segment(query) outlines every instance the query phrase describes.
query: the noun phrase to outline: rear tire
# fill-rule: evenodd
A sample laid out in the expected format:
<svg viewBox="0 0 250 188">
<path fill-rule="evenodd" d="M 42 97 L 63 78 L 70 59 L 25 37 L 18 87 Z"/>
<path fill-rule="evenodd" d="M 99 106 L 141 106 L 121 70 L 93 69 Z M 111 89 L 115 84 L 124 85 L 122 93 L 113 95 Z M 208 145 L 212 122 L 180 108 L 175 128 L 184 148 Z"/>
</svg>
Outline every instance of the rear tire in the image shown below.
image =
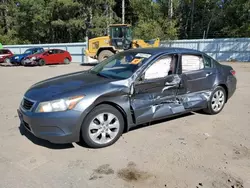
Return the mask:
<svg viewBox="0 0 250 188">
<path fill-rule="evenodd" d="M 10 58 L 5 58 L 4 63 L 10 64 L 11 62 Z"/>
<path fill-rule="evenodd" d="M 109 105 L 103 104 L 94 108 L 86 117 L 82 125 L 81 130 L 81 135 L 84 142 L 88 147 L 93 148 L 101 148 L 109 146 L 113 144 L 119 139 L 123 132 L 124 126 L 124 120 L 122 114 L 115 108 Z"/>
<path fill-rule="evenodd" d="M 70 64 L 70 60 L 67 58 L 65 58 L 63 63 L 66 64 Z"/>
<path fill-rule="evenodd" d="M 39 66 L 44 66 L 46 64 L 45 60 L 41 59 L 40 59 L 38 63 Z"/>
<path fill-rule="evenodd" d="M 111 51 L 109 50 L 104 50 L 100 52 L 98 56 L 98 61 L 101 62 L 111 56 L 115 54 Z"/>
<path fill-rule="evenodd" d="M 220 113 L 224 107 L 226 102 L 226 93 L 224 88 L 220 86 L 217 86 L 213 92 L 212 93 L 210 98 L 208 102 L 208 106 L 205 110 L 204 108 L 204 112 L 208 114 L 213 115 Z"/>
</svg>

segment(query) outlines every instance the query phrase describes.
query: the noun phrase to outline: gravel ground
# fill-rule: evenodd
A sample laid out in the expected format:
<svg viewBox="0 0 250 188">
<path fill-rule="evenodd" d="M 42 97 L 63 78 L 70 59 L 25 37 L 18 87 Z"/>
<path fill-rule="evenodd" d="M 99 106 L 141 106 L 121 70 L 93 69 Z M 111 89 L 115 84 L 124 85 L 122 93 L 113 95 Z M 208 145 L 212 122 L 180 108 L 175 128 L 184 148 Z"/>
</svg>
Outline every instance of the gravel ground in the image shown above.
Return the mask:
<svg viewBox="0 0 250 188">
<path fill-rule="evenodd" d="M 250 102 L 249 98 L 250 90 L 250 64 L 238 63 L 231 63 L 237 72 L 238 83 L 237 91 L 220 114 L 213 116 L 195 113 L 155 123 L 150 126 L 136 129 L 123 135 L 116 144 L 106 148 L 96 150 L 88 149 L 76 144 L 56 145 L 36 138 L 29 134 L 21 128 L 16 111 L 24 93 L 31 85 L 43 79 L 66 73 L 87 69 L 88 67 L 76 64 L 55 66 L 35 67 L 22 67 L 0 66 L 1 95 L 0 102 L 0 171 L 1 179 L 0 184 L 1 188 L 78 188 L 100 188 L 104 187 L 115 188 L 129 187 L 196 188 L 250 188 L 250 182 Z"/>
</svg>

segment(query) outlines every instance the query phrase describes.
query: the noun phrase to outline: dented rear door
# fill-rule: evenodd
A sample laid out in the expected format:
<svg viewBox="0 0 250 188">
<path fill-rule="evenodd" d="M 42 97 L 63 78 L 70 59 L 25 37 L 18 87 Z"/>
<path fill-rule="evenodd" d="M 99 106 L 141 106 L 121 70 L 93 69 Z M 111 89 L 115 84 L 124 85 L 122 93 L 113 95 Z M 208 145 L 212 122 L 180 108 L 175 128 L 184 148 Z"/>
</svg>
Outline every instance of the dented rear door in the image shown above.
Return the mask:
<svg viewBox="0 0 250 188">
<path fill-rule="evenodd" d="M 182 54 L 181 63 L 182 71 L 180 75 L 181 79 L 181 82 L 180 87 L 178 91 L 178 98 L 182 103 L 186 110 L 187 109 L 198 109 L 205 108 L 207 105 L 208 98 L 210 97 L 211 91 L 212 88 L 216 78 L 216 70 L 214 69 L 212 64 L 209 65 L 205 63 L 205 62 L 202 55 L 200 54 Z M 186 59 L 183 58 L 185 55 Z"/>
</svg>

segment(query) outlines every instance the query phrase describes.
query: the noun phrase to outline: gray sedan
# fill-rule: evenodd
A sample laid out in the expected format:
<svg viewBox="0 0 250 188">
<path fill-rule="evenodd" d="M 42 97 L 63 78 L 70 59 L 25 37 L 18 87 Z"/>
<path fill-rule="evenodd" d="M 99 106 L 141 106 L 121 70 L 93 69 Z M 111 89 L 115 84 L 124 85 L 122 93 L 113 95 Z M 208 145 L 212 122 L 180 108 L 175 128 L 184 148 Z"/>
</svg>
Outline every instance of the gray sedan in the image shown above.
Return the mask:
<svg viewBox="0 0 250 188">
<path fill-rule="evenodd" d="M 209 114 L 218 114 L 223 108 L 235 91 L 237 81 L 235 75 L 235 71 L 229 66 L 223 65 L 204 53 L 195 50 L 179 48 L 146 48 L 142 49 L 134 49 L 118 53 L 100 63 L 89 70 L 63 75 L 40 82 L 34 85 L 26 92 L 18 110 L 18 112 L 21 122 L 27 130 L 36 136 L 54 143 L 66 143 L 77 142 L 81 140 L 85 142 L 87 146 L 94 148 L 106 147 L 115 143 L 123 133 L 140 124 L 146 123 L 157 120 L 186 113 L 191 111 L 202 110 Z"/>
</svg>

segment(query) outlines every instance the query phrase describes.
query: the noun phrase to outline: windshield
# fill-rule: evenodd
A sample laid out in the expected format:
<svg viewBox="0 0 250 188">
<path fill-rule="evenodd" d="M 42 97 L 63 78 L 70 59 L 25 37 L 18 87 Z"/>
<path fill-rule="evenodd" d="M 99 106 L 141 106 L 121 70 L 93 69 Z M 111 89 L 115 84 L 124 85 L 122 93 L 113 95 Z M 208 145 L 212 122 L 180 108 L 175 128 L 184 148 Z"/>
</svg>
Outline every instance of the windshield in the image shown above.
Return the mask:
<svg viewBox="0 0 250 188">
<path fill-rule="evenodd" d="M 7 50 L 0 50 L 0 54 L 8 54 L 10 52 Z"/>
<path fill-rule="evenodd" d="M 132 31 L 130 27 L 123 27 L 119 26 L 121 27 L 110 27 L 110 33 L 112 38 L 122 38 L 124 37 L 129 40 L 132 40 Z"/>
<path fill-rule="evenodd" d="M 39 54 L 44 52 L 44 50 L 42 49 L 36 49 L 36 51 L 35 49 L 33 53 L 35 54 Z"/>
<path fill-rule="evenodd" d="M 32 53 L 32 50 L 29 49 L 25 51 L 24 54 L 28 54 Z"/>
<path fill-rule="evenodd" d="M 150 58 L 151 54 L 146 53 L 128 52 L 122 52 L 117 54 L 110 57 L 94 67 L 89 71 L 92 73 L 97 74 L 104 77 L 118 79 L 126 79 L 130 77 L 142 64 Z"/>
</svg>

